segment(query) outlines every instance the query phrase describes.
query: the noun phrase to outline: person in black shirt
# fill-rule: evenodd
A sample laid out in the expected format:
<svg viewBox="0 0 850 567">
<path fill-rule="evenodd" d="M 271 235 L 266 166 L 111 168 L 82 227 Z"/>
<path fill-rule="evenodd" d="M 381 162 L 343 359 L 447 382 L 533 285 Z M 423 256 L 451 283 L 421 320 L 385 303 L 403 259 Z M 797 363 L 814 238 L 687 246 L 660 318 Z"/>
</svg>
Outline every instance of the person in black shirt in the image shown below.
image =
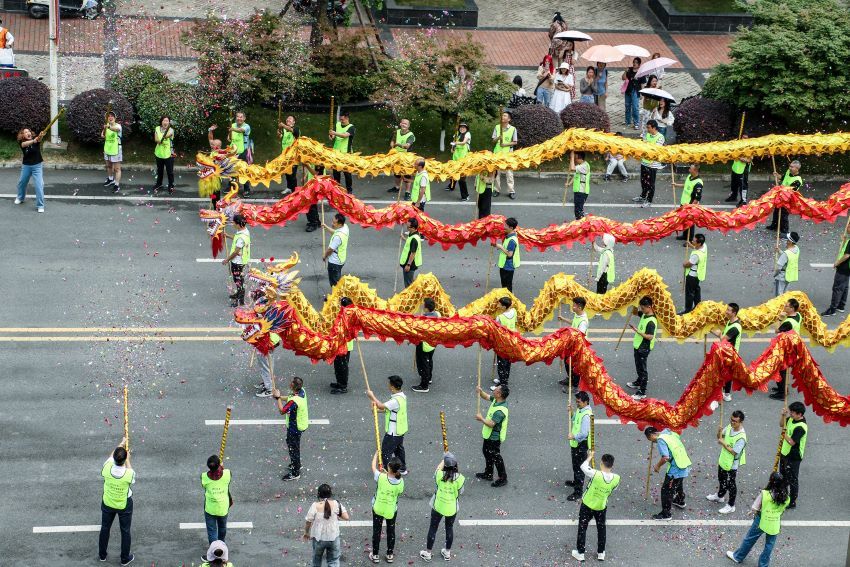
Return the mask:
<svg viewBox="0 0 850 567">
<path fill-rule="evenodd" d="M 24 128 L 17 134 L 17 140 L 21 147 L 23 153 L 21 174 L 17 186 L 17 196 L 14 202 L 17 205 L 22 203 L 26 196 L 26 188 L 31 177 L 34 183 L 36 194 L 36 205 L 38 213 L 44 213 L 43 159 L 41 153 L 40 145 L 42 138 L 42 134 L 34 135 L 30 129 Z"/>
<path fill-rule="evenodd" d="M 804 415 L 806 408 L 802 402 L 796 401 L 783 410 L 780 422 L 782 428 L 783 442 L 780 458 L 780 473 L 788 481 L 790 490 L 790 502 L 787 509 L 795 509 L 799 489 L 798 474 L 805 450 L 807 435 L 807 425 Z"/>
<path fill-rule="evenodd" d="M 282 151 L 286 149 L 300 137 L 300 130 L 296 125 L 296 118 L 291 115 L 286 117 L 285 121 L 278 124 L 278 129 L 277 134 L 279 139 L 281 139 L 281 147 Z M 292 192 L 297 187 L 297 177 L 296 177 L 298 166 L 294 165 L 291 173 L 285 174 L 287 188 L 281 194 L 285 196 Z"/>
<path fill-rule="evenodd" d="M 848 282 L 850 282 L 850 226 L 843 237 L 841 252 L 833 265 L 836 270 L 833 283 L 831 302 L 827 310 L 820 314 L 824 317 L 829 317 L 833 315 L 837 312 L 844 313 L 848 294 Z"/>
<path fill-rule="evenodd" d="M 715 336 L 732 344 L 736 352 L 739 352 L 741 324 L 738 317 L 739 307 L 737 303 L 732 302 L 728 304 L 725 312 L 725 316 L 728 322 L 723 333 L 713 330 L 711 331 Z M 728 402 L 731 401 L 731 393 L 732 383 L 730 379 L 724 383 L 723 392 L 723 399 Z"/>
<path fill-rule="evenodd" d="M 796 321 L 798 328 L 802 321 L 802 316 L 798 313 L 799 307 L 799 302 L 793 298 L 788 300 L 784 307 L 784 320 L 777 329 L 777 333 L 787 332 L 795 330 L 791 320 Z M 785 385 L 787 378 L 787 369 L 783 369 L 780 373 L 781 379 L 774 387 L 774 391 L 769 397 L 773 399 L 781 400 L 785 400 Z"/>
<path fill-rule="evenodd" d="M 790 233 L 789 224 L 789 214 L 787 209 L 781 207 L 774 209 L 771 225 L 764 226 L 766 230 L 776 230 L 778 225 L 780 233 L 785 234 Z M 788 178 L 794 180 L 787 184 L 795 191 L 798 192 L 802 189 L 802 178 L 799 177 L 801 165 L 800 161 L 794 160 L 789 165 L 789 167 L 782 181 L 783 186 Z M 778 173 L 774 172 L 775 185 L 780 185 L 780 178 Z"/>
<path fill-rule="evenodd" d="M 624 94 L 625 106 L 625 122 L 627 127 L 631 125 L 637 130 L 640 129 L 639 118 L 639 92 L 646 83 L 646 78 L 636 78 L 637 72 L 641 65 L 642 61 L 640 57 L 634 57 L 632 64 L 622 75 L 622 79 L 628 82 L 626 90 Z"/>
</svg>

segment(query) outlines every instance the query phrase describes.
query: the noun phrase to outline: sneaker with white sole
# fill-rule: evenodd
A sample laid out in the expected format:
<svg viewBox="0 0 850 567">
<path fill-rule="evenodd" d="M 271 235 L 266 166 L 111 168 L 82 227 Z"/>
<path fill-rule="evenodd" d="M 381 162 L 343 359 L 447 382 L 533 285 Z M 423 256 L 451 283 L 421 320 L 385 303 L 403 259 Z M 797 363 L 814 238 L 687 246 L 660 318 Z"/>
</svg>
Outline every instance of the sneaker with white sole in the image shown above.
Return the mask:
<svg viewBox="0 0 850 567">
<path fill-rule="evenodd" d="M 14 204 L 16 205 L 20 205 L 23 201 L 21 199 L 17 198 L 14 200 Z"/>
<path fill-rule="evenodd" d="M 255 396 L 260 398 L 264 398 L 272 396 L 272 391 L 265 388 L 255 393 Z"/>
<path fill-rule="evenodd" d="M 37 209 L 37 213 L 43 213 L 45 212 L 45 208 L 43 207 L 38 207 Z"/>
<path fill-rule="evenodd" d="M 441 550 L 441 555 L 445 561 L 450 561 L 452 557 L 451 555 L 451 551 L 444 548 L 442 549 Z"/>
<path fill-rule="evenodd" d="M 579 553 L 577 550 L 573 549 L 571 553 L 572 557 L 578 561 L 581 562 L 585 561 L 585 556 L 583 553 Z"/>
<path fill-rule="evenodd" d="M 636 196 L 631 199 L 632 202 L 641 202 L 645 199 L 641 196 Z"/>
<path fill-rule="evenodd" d="M 492 380 L 493 384 L 498 385 L 501 383 L 499 378 L 495 378 Z"/>
<path fill-rule="evenodd" d="M 723 400 L 726 402 L 731 402 L 732 400 L 732 398 L 731 393 L 723 393 Z"/>
<path fill-rule="evenodd" d="M 722 508 L 719 511 L 720 514 L 728 514 L 734 512 L 736 510 L 735 506 L 731 506 L 727 504 Z"/>
<path fill-rule="evenodd" d="M 605 561 L 605 553 L 604 551 L 602 552 L 598 552 L 597 556 L 597 560 L 600 561 Z"/>
<path fill-rule="evenodd" d="M 421 558 L 427 562 L 430 562 L 432 559 L 432 553 L 429 551 L 425 550 L 421 550 L 419 554 Z"/>
<path fill-rule="evenodd" d="M 631 389 L 637 389 L 638 387 L 637 383 L 633 381 L 626 383 L 626 386 Z"/>
<path fill-rule="evenodd" d="M 681 509 L 685 509 L 686 508 L 686 504 L 684 502 L 682 503 L 678 503 L 674 501 L 672 504 L 677 507 Z"/>
<path fill-rule="evenodd" d="M 370 552 L 369 555 L 369 559 L 374 563 L 380 563 L 380 557 L 378 554 L 374 554 Z"/>
<path fill-rule="evenodd" d="M 706 496 L 706 499 L 713 502 L 720 502 L 723 500 L 715 493 L 713 493 Z"/>
<path fill-rule="evenodd" d="M 727 558 L 728 558 L 735 563 L 740 563 L 740 561 L 736 560 L 734 556 L 734 552 L 730 550 L 729 549 L 726 553 Z"/>
<path fill-rule="evenodd" d="M 646 394 L 636 393 L 634 394 L 632 394 L 631 397 L 634 400 L 641 400 L 646 399 L 647 395 Z"/>
<path fill-rule="evenodd" d="M 385 561 L 388 563 L 393 563 L 394 561 L 394 554 L 389 553 L 385 555 Z"/>
</svg>

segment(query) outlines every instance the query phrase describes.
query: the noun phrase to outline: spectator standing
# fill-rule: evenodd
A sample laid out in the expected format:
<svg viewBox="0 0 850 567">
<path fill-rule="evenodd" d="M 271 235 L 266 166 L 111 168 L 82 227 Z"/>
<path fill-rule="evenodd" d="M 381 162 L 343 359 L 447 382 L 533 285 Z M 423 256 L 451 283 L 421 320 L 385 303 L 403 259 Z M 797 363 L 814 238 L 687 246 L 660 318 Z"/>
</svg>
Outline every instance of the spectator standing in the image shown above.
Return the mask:
<svg viewBox="0 0 850 567">
<path fill-rule="evenodd" d="M 339 117 L 334 130 L 329 130 L 329 139 L 333 141 L 333 150 L 343 153 L 353 153 L 353 148 L 354 139 L 356 132 L 356 128 L 350 121 L 350 116 L 348 112 L 342 112 Z M 338 184 L 344 175 L 346 189 L 348 193 L 353 193 L 353 187 L 352 174 L 349 172 L 342 172 L 335 170 L 333 172 L 333 178 Z"/>
<path fill-rule="evenodd" d="M 844 313 L 848 294 L 848 282 L 850 282 L 850 229 L 844 234 L 841 247 L 834 263 L 835 273 L 832 289 L 832 293 L 830 305 L 820 316 L 827 317 L 833 316 L 837 312 Z"/>
<path fill-rule="evenodd" d="M 521 98 L 527 97 L 526 91 L 523 87 L 523 78 L 519 75 L 515 75 L 512 81 L 516 88 L 515 92 L 512 96 L 515 98 Z"/>
<path fill-rule="evenodd" d="M 278 130 L 277 134 L 281 141 L 281 152 L 285 151 L 294 144 L 296 140 L 300 137 L 300 130 L 296 123 L 296 118 L 291 115 L 286 117 L 285 121 L 278 124 Z M 287 188 L 281 194 L 285 196 L 292 192 L 297 187 L 297 172 L 298 166 L 294 165 L 290 173 L 285 174 Z"/>
<path fill-rule="evenodd" d="M 116 121 L 116 114 L 110 111 L 107 115 L 107 122 L 101 132 L 101 136 L 104 140 L 104 157 L 106 164 L 107 180 L 102 184 L 106 187 L 113 186 L 113 193 L 117 193 L 120 191 L 121 169 L 121 164 L 123 160 L 122 145 L 122 125 Z"/>
<path fill-rule="evenodd" d="M 496 143 L 493 152 L 496 154 L 512 152 L 517 143 L 517 129 L 511 124 L 512 116 L 510 112 L 505 109 L 500 118 L 500 122 L 494 129 L 492 135 L 492 140 Z M 514 178 L 514 174 L 512 170 L 498 170 L 495 175 L 493 195 L 499 196 L 501 185 L 501 175 L 504 171 L 510 199 L 515 199 Z"/>
<path fill-rule="evenodd" d="M 30 129 L 24 128 L 17 134 L 17 139 L 22 151 L 22 165 L 21 172 L 17 186 L 17 194 L 14 204 L 19 206 L 26 198 L 26 189 L 31 177 L 35 186 L 36 200 L 36 209 L 38 213 L 44 213 L 45 208 L 44 203 L 43 160 L 40 144 L 42 139 L 42 135 L 34 136 Z"/>
<path fill-rule="evenodd" d="M 649 119 L 650 114 L 655 110 L 659 103 L 659 99 L 644 95 L 641 95 L 640 124 L 641 138 L 646 134 L 646 123 Z M 658 88 L 658 78 L 654 75 L 649 75 L 646 79 L 646 83 L 645 88 Z"/>
<path fill-rule="evenodd" d="M 553 60 L 551 55 L 547 54 L 540 63 L 538 67 L 536 76 L 538 81 L 534 94 L 538 102 L 548 107 L 550 104 L 554 88 L 553 79 L 555 72 Z"/>
<path fill-rule="evenodd" d="M 596 68 L 596 80 L 597 84 L 596 103 L 602 111 L 606 111 L 608 80 L 608 73 L 607 64 L 602 62 L 598 62 Z"/>
<path fill-rule="evenodd" d="M 156 143 L 154 152 L 155 154 L 157 174 L 156 181 L 153 191 L 162 189 L 163 176 L 164 170 L 167 175 L 168 183 L 168 193 L 174 193 L 174 152 L 173 145 L 175 133 L 170 123 L 170 118 L 167 116 L 163 116 L 160 121 L 160 125 L 155 128 L 154 135 L 154 139 Z"/>
<path fill-rule="evenodd" d="M 230 469 L 224 469 L 218 455 L 212 455 L 207 460 L 208 471 L 201 474 L 201 484 L 205 492 L 204 501 L 204 514 L 209 545 L 216 541 L 225 541 L 228 514 L 232 503 L 229 487 L 232 477 Z"/>
<path fill-rule="evenodd" d="M 638 104 L 639 98 L 639 92 L 646 82 L 646 78 L 636 78 L 637 71 L 642 63 L 641 58 L 635 56 L 631 66 L 622 74 L 625 90 L 623 91 L 625 103 L 625 123 L 626 127 L 631 125 L 636 130 L 640 129 Z"/>
<path fill-rule="evenodd" d="M 670 104 L 668 100 L 664 99 L 660 99 L 657 105 L 649 114 L 649 119 L 655 120 L 658 124 L 658 130 L 666 139 L 668 130 L 673 126 L 675 118 L 674 113 L 669 109 Z"/>
<path fill-rule="evenodd" d="M 305 531 L 303 535 L 304 541 L 311 541 L 313 552 L 312 567 L 322 567 L 323 556 L 326 560 L 328 567 L 338 567 L 341 553 L 339 520 L 349 521 L 350 517 L 349 513 L 341 503 L 333 498 L 332 490 L 329 484 L 321 484 L 317 491 L 318 501 L 311 504 L 305 519 Z"/>
<path fill-rule="evenodd" d="M 342 269 L 347 259 L 347 248 L 349 240 L 349 228 L 346 222 L 345 216 L 340 213 L 336 213 L 333 221 L 332 228 L 326 226 L 322 227 L 331 234 L 330 242 L 323 255 L 323 260 L 327 262 L 327 268 L 330 286 L 332 289 L 336 285 L 341 278 L 342 273 Z"/>
<path fill-rule="evenodd" d="M 665 74 L 664 68 L 660 68 L 655 71 L 655 75 L 658 80 L 658 88 L 661 88 L 661 82 Z M 655 52 L 651 54 L 650 60 L 654 60 L 660 58 L 661 54 L 659 52 Z"/>
<path fill-rule="evenodd" d="M 230 125 L 228 136 L 231 146 L 237 152 L 237 158 L 243 161 L 249 165 L 253 163 L 253 143 L 251 139 L 251 127 L 246 121 L 246 114 L 241 111 L 236 113 L 235 122 Z M 246 197 L 250 196 L 251 190 L 250 182 L 246 182 L 242 188 L 242 196 Z"/>
<path fill-rule="evenodd" d="M 561 63 L 554 78 L 554 92 L 550 104 L 550 108 L 558 114 L 572 102 L 571 92 L 574 88 L 574 76 L 567 63 Z"/>
<path fill-rule="evenodd" d="M 596 103 L 596 98 L 598 94 L 598 84 L 596 76 L 596 68 L 593 66 L 587 66 L 585 77 L 580 80 L 580 102 L 594 104 Z"/>
<path fill-rule="evenodd" d="M 446 452 L 443 458 L 436 469 L 434 477 L 436 486 L 435 492 L 431 499 L 431 519 L 426 541 L 426 549 L 420 551 L 420 555 L 426 562 L 432 560 L 432 551 L 440 521 L 445 520 L 446 544 L 441 550 L 441 555 L 445 561 L 451 560 L 451 550 L 453 542 L 453 526 L 459 510 L 459 495 L 463 493 L 465 478 L 458 470 L 458 462 L 452 453 Z"/>
<path fill-rule="evenodd" d="M 560 12 L 556 12 L 550 25 L 548 34 L 550 41 L 550 55 L 555 58 L 557 65 L 563 60 L 570 40 L 556 39 L 554 35 L 569 30 L 567 22 L 563 18 Z"/>
<path fill-rule="evenodd" d="M 134 559 L 134 555 L 130 552 L 131 544 L 131 528 L 133 509 L 133 502 L 131 485 L 135 483 L 136 477 L 134 469 L 130 466 L 128 453 L 126 447 L 127 439 L 123 438 L 120 445 L 114 449 L 111 455 L 102 466 L 101 475 L 103 479 L 103 493 L 101 505 L 102 517 L 99 538 L 99 561 L 107 561 L 107 551 L 110 534 L 110 530 L 116 516 L 119 520 L 121 536 L 121 552 L 120 557 L 121 565 L 129 565 Z"/>
</svg>

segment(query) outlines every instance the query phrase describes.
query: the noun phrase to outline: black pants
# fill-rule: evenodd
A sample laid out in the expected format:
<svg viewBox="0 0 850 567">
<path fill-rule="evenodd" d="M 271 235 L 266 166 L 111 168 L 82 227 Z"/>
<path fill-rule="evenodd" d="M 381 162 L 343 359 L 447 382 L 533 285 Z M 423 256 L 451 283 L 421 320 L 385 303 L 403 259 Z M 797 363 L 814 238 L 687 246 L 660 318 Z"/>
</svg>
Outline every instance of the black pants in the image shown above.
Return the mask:
<svg viewBox="0 0 850 567">
<path fill-rule="evenodd" d="M 301 437 L 302 431 L 293 431 L 288 429 L 286 437 L 286 443 L 290 459 L 290 469 L 293 474 L 299 474 L 301 469 L 300 448 Z"/>
<path fill-rule="evenodd" d="M 349 373 L 349 362 L 351 354 L 352 353 L 348 352 L 343 355 L 339 355 L 334 358 L 334 368 L 335 382 L 342 388 L 347 388 Z"/>
<path fill-rule="evenodd" d="M 502 384 L 507 385 L 510 375 L 511 364 L 510 360 L 502 358 L 497 356 L 497 374 L 501 385 Z"/>
<path fill-rule="evenodd" d="M 163 172 L 167 173 L 168 185 L 169 190 L 174 188 L 174 157 L 166 158 L 165 159 L 156 157 L 156 166 L 157 170 L 156 187 L 161 187 L 163 179 Z"/>
<path fill-rule="evenodd" d="M 731 393 L 732 387 L 732 381 L 726 381 L 724 384 L 723 388 L 723 392 L 727 394 Z"/>
<path fill-rule="evenodd" d="M 607 271 L 601 275 L 598 281 L 597 279 L 596 292 L 598 294 L 604 294 L 607 292 L 608 284 Z"/>
<path fill-rule="evenodd" d="M 585 546 L 587 529 L 591 519 L 595 519 L 597 530 L 597 552 L 602 554 L 605 550 L 606 542 L 606 509 L 596 511 L 589 508 L 582 502 L 579 510 L 576 549 L 581 554 L 585 553 Z"/>
<path fill-rule="evenodd" d="M 514 274 L 514 270 L 508 270 L 503 268 L 499 268 L 500 282 L 502 287 L 512 292 L 512 285 Z"/>
<path fill-rule="evenodd" d="M 297 166 L 294 166 L 291 173 L 285 175 L 287 188 L 290 190 L 294 190 L 297 186 Z"/>
<path fill-rule="evenodd" d="M 338 282 L 341 278 L 342 272 L 342 265 L 332 263 L 328 261 L 327 265 L 327 269 L 329 280 L 330 285 L 332 289 Z"/>
<path fill-rule="evenodd" d="M 451 179 L 449 182 L 449 189 L 452 190 L 459 184 L 460 188 L 460 195 L 462 199 L 466 199 L 469 197 L 467 183 L 465 177 L 462 177 L 458 180 Z"/>
<path fill-rule="evenodd" d="M 728 492 L 729 494 L 728 505 L 733 506 L 735 505 L 737 490 L 736 480 L 737 470 L 731 470 L 727 471 L 718 466 L 718 473 L 719 489 L 717 494 L 721 499 Z"/>
<path fill-rule="evenodd" d="M 242 188 L 242 195 L 247 197 L 250 193 L 251 189 L 251 186 L 249 182 L 245 182 Z M 238 159 L 247 163 L 247 149 L 237 156 Z"/>
<path fill-rule="evenodd" d="M 636 385 L 637 385 L 636 392 L 645 395 L 648 381 L 648 373 L 647 362 L 650 351 L 648 347 L 641 347 L 643 348 L 634 349 L 634 357 L 637 376 Z"/>
<path fill-rule="evenodd" d="M 485 468 L 484 473 L 489 476 L 492 476 L 494 466 L 498 474 L 499 478 L 506 479 L 506 471 L 503 459 L 500 452 L 501 441 L 485 439 L 483 442 L 483 452 L 485 460 Z"/>
<path fill-rule="evenodd" d="M 743 178 L 744 174 L 737 174 L 733 172 L 731 175 L 731 188 L 730 197 L 742 199 L 742 197 L 739 197 L 743 188 Z"/>
<path fill-rule="evenodd" d="M 832 288 L 831 301 L 829 309 L 838 310 L 836 309 L 844 310 L 846 305 L 848 294 L 848 283 L 850 283 L 850 275 L 840 273 L 836 270 Z"/>
<path fill-rule="evenodd" d="M 345 187 L 348 193 L 353 193 L 353 189 L 352 174 L 349 172 L 342 173 L 344 177 L 345 183 Z M 332 175 L 334 180 L 338 183 L 340 183 L 341 178 L 341 172 L 334 170 Z"/>
<path fill-rule="evenodd" d="M 480 219 L 488 216 L 491 214 L 492 192 L 492 186 L 486 186 L 484 192 L 478 194 L 477 206 L 478 210 L 478 218 Z"/>
<path fill-rule="evenodd" d="M 573 191 L 574 205 L 574 215 L 576 220 L 579 220 L 585 216 L 584 209 L 584 205 L 589 194 Z"/>
<path fill-rule="evenodd" d="M 779 208 L 774 210 L 772 220 L 771 227 L 779 226 L 779 231 L 781 234 L 785 234 L 789 232 L 789 214 L 787 210 L 783 208 Z"/>
<path fill-rule="evenodd" d="M 641 164 L 640 172 L 641 188 L 641 197 L 652 203 L 654 196 L 657 170 Z"/>
<path fill-rule="evenodd" d="M 389 461 L 393 456 L 398 457 L 402 464 L 401 469 L 402 471 L 406 470 L 405 450 L 403 444 L 404 440 L 404 436 L 393 436 L 385 434 L 382 441 L 381 452 L 382 450 L 382 461 L 385 468 Z"/>
<path fill-rule="evenodd" d="M 417 370 L 420 380 L 420 388 L 427 388 L 432 381 L 433 361 L 434 350 L 427 352 L 425 351 L 421 343 L 416 346 L 415 357 Z"/>
<path fill-rule="evenodd" d="M 786 387 L 786 383 L 788 370 L 784 369 L 779 371 L 780 379 L 777 383 L 775 387 L 777 392 L 778 392 L 784 396 Z"/>
<path fill-rule="evenodd" d="M 107 551 L 110 535 L 110 530 L 116 516 L 118 516 L 121 535 L 121 554 L 120 558 L 122 563 L 128 562 L 130 557 L 131 537 L 130 531 L 132 519 L 133 505 L 132 497 L 129 497 L 125 509 L 119 510 L 109 507 L 101 502 L 102 519 L 99 537 L 99 558 L 103 559 L 107 557 Z"/>
<path fill-rule="evenodd" d="M 306 216 L 308 226 L 314 226 L 319 227 L 321 224 L 319 213 L 318 204 L 312 204 L 309 209 Z"/>
<path fill-rule="evenodd" d="M 231 274 L 236 287 L 235 298 L 241 302 L 244 302 L 245 291 L 244 284 L 244 275 L 243 271 L 246 266 L 232 262 L 230 264 Z"/>
<path fill-rule="evenodd" d="M 443 516 L 438 512 L 432 508 L 431 513 L 430 524 L 427 537 L 426 548 L 429 552 L 432 550 L 436 538 L 436 534 L 441 520 L 445 519 L 446 542 L 445 549 L 447 550 L 451 550 L 453 542 L 453 526 L 457 515 L 449 516 Z"/>
<path fill-rule="evenodd" d="M 796 504 L 799 488 L 799 482 L 798 478 L 801 461 L 792 460 L 784 456 L 780 458 L 780 472 L 784 478 L 788 481 L 790 492 L 790 504 Z"/>
<path fill-rule="evenodd" d="M 372 541 L 372 553 L 376 555 L 379 553 L 382 525 L 386 521 L 387 535 L 387 554 L 391 554 L 394 552 L 395 540 L 395 526 L 397 514 L 390 519 L 386 519 L 378 515 L 373 512 Z"/>
<path fill-rule="evenodd" d="M 661 495 L 662 513 L 665 515 L 670 515 L 673 502 L 680 504 L 685 504 L 685 495 L 683 489 L 683 478 L 674 478 L 666 474 L 661 489 Z"/>
<path fill-rule="evenodd" d="M 585 477 L 583 471 L 581 470 L 581 466 L 587 458 L 588 452 L 588 444 L 587 439 L 583 441 L 579 442 L 577 447 L 571 447 L 570 450 L 574 484 L 573 488 L 575 494 L 580 494 L 582 491 Z"/>
<path fill-rule="evenodd" d="M 695 276 L 687 275 L 685 281 L 685 313 L 691 312 L 701 300 L 701 291 L 699 278 Z"/>
</svg>

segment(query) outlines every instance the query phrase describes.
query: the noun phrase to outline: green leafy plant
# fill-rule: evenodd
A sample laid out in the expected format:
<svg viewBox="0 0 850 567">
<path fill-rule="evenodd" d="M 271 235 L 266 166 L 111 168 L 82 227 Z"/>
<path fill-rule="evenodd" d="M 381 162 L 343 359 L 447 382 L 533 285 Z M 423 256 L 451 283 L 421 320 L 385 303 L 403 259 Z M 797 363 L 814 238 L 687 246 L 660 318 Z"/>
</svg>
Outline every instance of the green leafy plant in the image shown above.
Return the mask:
<svg viewBox="0 0 850 567">
<path fill-rule="evenodd" d="M 203 135 L 207 127 L 198 88 L 189 84 L 176 82 L 160 84 L 154 84 L 144 89 L 139 97 L 137 106 L 142 130 L 148 133 L 152 133 L 159 124 L 163 115 L 169 117 L 177 134 L 175 142 L 184 146 Z"/>
<path fill-rule="evenodd" d="M 0 80 L 0 129 L 7 132 L 16 133 L 23 128 L 29 128 L 37 133 L 46 126 L 50 119 L 49 88 L 43 83 L 35 79 L 27 77 L 20 77 Z"/>
<path fill-rule="evenodd" d="M 337 103 L 344 103 L 369 100 L 375 89 L 379 74 L 374 63 L 383 64 L 387 59 L 380 51 L 367 47 L 363 31 L 342 35 L 338 40 L 323 44 L 313 49 L 311 61 L 315 71 L 309 82 L 296 96 L 301 100 L 313 102 L 327 103 L 333 94 Z"/>
<path fill-rule="evenodd" d="M 121 70 L 117 75 L 113 77 L 110 83 L 112 89 L 120 93 L 136 108 L 139 96 L 144 89 L 153 85 L 157 85 L 169 82 L 169 79 L 166 74 L 152 66 L 143 64 L 129 66 Z"/>
<path fill-rule="evenodd" d="M 105 123 L 108 109 L 116 114 L 116 121 L 122 125 L 122 137 L 125 139 L 130 135 L 133 121 L 133 107 L 125 97 L 116 91 L 104 89 L 92 89 L 81 93 L 74 97 L 68 107 L 66 118 L 67 125 L 75 139 L 84 143 L 100 143 L 104 139 L 100 136 Z"/>
<path fill-rule="evenodd" d="M 512 122 L 517 130 L 517 148 L 527 147 L 542 143 L 556 136 L 564 131 L 563 125 L 557 113 L 543 105 L 536 104 L 521 106 L 512 111 Z"/>
<path fill-rule="evenodd" d="M 564 129 L 579 128 L 593 129 L 605 132 L 610 132 L 610 119 L 607 113 L 594 104 L 590 103 L 574 102 L 561 111 L 560 116 Z"/>
</svg>

